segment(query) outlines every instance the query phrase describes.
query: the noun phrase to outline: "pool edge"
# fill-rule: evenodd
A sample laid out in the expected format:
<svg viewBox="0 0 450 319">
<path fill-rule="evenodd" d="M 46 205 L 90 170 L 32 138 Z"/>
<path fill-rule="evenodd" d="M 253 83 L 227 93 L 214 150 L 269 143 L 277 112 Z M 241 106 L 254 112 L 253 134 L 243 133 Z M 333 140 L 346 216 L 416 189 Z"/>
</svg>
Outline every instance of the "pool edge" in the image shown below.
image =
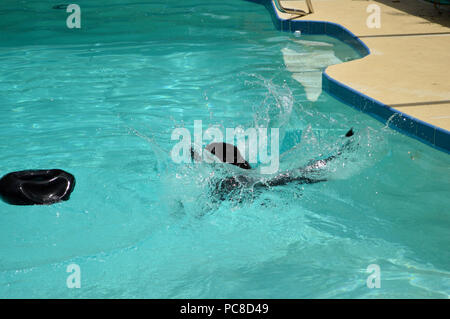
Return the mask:
<svg viewBox="0 0 450 319">
<path fill-rule="evenodd" d="M 322 75 L 322 88 L 331 95 L 342 101 L 346 104 L 369 115 L 399 132 L 413 138 L 438 150 L 450 154 L 450 131 L 423 121 L 393 108 L 350 87 L 332 78 L 325 69 Z M 321 34 L 330 36 L 348 44 L 358 52 L 362 58 L 371 54 L 369 47 L 360 39 L 349 30 L 343 26 L 334 22 L 309 20 L 294 20 L 284 19 L 279 16 L 274 0 L 260 0 L 254 1 L 264 5 L 269 11 L 275 26 L 279 30 L 287 32 L 292 32 L 299 31 L 305 34 Z"/>
</svg>

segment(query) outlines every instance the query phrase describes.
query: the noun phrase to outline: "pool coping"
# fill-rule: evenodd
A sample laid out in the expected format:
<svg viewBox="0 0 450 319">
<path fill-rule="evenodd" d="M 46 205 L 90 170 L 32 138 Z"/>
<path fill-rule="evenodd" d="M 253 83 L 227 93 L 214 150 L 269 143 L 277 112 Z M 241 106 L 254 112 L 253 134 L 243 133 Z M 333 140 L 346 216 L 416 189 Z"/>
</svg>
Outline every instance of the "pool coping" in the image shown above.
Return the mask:
<svg viewBox="0 0 450 319">
<path fill-rule="evenodd" d="M 450 154 L 450 131 L 436 126 L 409 115 L 391 107 L 360 92 L 332 78 L 325 69 L 322 74 L 322 88 L 331 95 L 348 105 L 369 115 L 395 130 L 443 152 Z M 319 34 L 331 36 L 349 45 L 361 55 L 360 59 L 371 54 L 369 47 L 360 39 L 349 30 L 343 26 L 334 22 L 313 20 L 296 20 L 284 19 L 279 16 L 277 7 L 273 0 L 259 0 L 258 2 L 266 6 L 270 13 L 275 27 L 279 30 L 292 33 L 298 31 L 304 34 Z"/>
</svg>

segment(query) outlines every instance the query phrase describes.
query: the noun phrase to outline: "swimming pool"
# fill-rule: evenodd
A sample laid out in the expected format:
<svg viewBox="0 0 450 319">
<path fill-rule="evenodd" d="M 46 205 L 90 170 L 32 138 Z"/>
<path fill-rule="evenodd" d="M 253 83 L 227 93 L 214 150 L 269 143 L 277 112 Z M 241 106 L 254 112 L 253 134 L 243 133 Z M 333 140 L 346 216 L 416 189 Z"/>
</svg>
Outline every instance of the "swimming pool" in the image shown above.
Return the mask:
<svg viewBox="0 0 450 319">
<path fill-rule="evenodd" d="M 1 4 L 0 37 L 0 174 L 27 168 L 62 168 L 74 174 L 78 181 L 70 201 L 50 206 L 16 207 L 0 202 L 0 297 L 5 298 L 426 298 L 448 298 L 450 292 L 449 215 L 449 156 L 402 134 L 344 104 L 321 90 L 318 74 L 326 65 L 358 58 L 358 54 L 345 44 L 326 36 L 297 36 L 276 31 L 265 7 L 250 1 L 118 1 L 77 1 L 82 10 L 82 29 L 72 30 L 65 27 L 66 11 L 53 9 L 54 1 L 21 2 L 6 0 Z M 174 143 L 170 138 L 174 127 L 193 128 L 194 120 L 221 127 L 279 127 L 281 152 L 292 150 L 281 158 L 281 169 L 303 166 L 309 160 L 335 151 L 341 135 L 353 126 L 357 148 L 330 166 L 325 183 L 284 186 L 256 194 L 242 194 L 222 202 L 212 202 L 205 183 L 212 172 L 209 168 L 174 164 L 168 155 Z M 81 267 L 81 289 L 67 289 L 67 266 L 74 263 Z M 381 267 L 381 288 L 368 289 L 366 268 L 373 263 Z"/>
</svg>

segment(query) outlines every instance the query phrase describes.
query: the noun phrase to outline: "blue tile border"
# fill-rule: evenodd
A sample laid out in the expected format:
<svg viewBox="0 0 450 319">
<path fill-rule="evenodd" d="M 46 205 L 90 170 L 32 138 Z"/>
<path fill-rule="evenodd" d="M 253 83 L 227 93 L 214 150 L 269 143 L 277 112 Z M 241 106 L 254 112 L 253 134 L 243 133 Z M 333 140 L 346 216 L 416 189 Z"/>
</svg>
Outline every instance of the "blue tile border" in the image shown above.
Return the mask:
<svg viewBox="0 0 450 319">
<path fill-rule="evenodd" d="M 404 134 L 414 138 L 437 149 L 450 154 L 450 131 L 438 127 L 413 117 L 386 105 L 330 77 L 325 70 L 322 76 L 322 83 L 323 89 L 345 103 L 361 111 L 366 113 L 380 121 L 387 124 L 392 128 Z M 335 23 L 324 21 L 298 20 L 291 20 L 283 19 L 279 16 L 273 0 L 258 0 L 254 1 L 263 4 L 269 11 L 276 29 L 287 32 L 291 32 L 300 31 L 305 34 L 322 34 L 334 37 L 346 43 L 352 47 L 363 57 L 370 54 L 370 49 L 356 36 L 350 31 L 341 25 Z"/>
</svg>

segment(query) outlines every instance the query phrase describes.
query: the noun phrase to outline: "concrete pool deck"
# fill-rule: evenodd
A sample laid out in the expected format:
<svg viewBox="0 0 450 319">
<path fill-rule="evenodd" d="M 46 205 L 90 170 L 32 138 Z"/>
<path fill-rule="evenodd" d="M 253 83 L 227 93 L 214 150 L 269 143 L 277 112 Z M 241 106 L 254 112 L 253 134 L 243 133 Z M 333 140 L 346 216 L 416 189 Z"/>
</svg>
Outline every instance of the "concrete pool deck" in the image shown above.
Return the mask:
<svg viewBox="0 0 450 319">
<path fill-rule="evenodd" d="M 446 9 L 440 14 L 432 4 L 416 0 L 312 0 L 314 13 L 293 20 L 324 21 L 336 23 L 348 29 L 365 43 L 371 52 L 364 58 L 327 67 L 326 73 L 332 78 L 364 94 L 401 112 L 450 132 L 450 10 Z M 366 22 L 371 12 L 366 11 L 370 4 L 379 5 L 381 28 L 369 28 Z M 282 7 L 306 10 L 306 1 L 294 0 L 281 0 Z M 278 12 L 280 19 L 291 19 L 294 15 Z"/>
</svg>

